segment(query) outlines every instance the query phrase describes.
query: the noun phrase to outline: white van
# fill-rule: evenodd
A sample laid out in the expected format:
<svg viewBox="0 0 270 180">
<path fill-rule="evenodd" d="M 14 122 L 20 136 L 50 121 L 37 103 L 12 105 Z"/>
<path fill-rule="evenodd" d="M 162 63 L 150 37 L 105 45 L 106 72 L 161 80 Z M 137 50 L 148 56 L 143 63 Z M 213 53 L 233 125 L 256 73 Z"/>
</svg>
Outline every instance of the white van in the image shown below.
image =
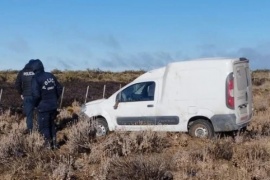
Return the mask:
<svg viewBox="0 0 270 180">
<path fill-rule="evenodd" d="M 217 132 L 234 131 L 246 127 L 251 120 L 252 116 L 252 92 L 251 75 L 249 67 L 249 61 L 245 58 L 232 59 L 224 58 L 211 58 L 209 59 L 201 59 L 177 62 L 171 63 L 164 67 L 147 72 L 136 79 L 119 90 L 107 99 L 96 100 L 85 104 L 82 108 L 82 112 L 90 118 L 95 118 L 97 121 L 97 136 L 104 135 L 109 131 L 121 130 L 122 131 L 139 131 L 144 130 L 182 132 L 189 132 L 190 136 L 211 138 Z"/>
</svg>

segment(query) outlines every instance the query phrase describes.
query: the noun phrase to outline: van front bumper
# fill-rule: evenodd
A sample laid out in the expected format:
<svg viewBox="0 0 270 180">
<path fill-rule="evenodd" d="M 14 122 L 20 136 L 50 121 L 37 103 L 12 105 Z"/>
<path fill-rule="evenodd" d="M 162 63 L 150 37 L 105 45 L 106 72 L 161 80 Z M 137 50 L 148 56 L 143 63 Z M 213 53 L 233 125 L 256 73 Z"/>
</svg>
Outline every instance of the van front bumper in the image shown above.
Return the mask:
<svg viewBox="0 0 270 180">
<path fill-rule="evenodd" d="M 236 124 L 236 118 L 235 114 L 225 114 L 227 115 L 221 114 L 223 115 L 214 115 L 211 119 L 212 124 L 215 132 L 223 132 L 230 131 L 239 130 L 248 125 L 250 121 L 240 124 Z"/>
</svg>

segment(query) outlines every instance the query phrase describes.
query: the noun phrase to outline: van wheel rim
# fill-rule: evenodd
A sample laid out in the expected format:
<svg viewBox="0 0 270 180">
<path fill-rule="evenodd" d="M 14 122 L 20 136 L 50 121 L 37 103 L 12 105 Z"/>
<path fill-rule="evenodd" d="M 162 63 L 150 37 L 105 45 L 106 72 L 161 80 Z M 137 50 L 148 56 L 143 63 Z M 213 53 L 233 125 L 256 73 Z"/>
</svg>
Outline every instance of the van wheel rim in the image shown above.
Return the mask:
<svg viewBox="0 0 270 180">
<path fill-rule="evenodd" d="M 208 132 L 206 128 L 200 127 L 201 128 L 197 128 L 195 132 L 195 136 L 198 137 L 207 137 L 208 136 Z"/>
<path fill-rule="evenodd" d="M 101 136 L 106 135 L 106 128 L 105 127 L 101 125 L 97 125 L 96 130 L 96 136 Z"/>
</svg>

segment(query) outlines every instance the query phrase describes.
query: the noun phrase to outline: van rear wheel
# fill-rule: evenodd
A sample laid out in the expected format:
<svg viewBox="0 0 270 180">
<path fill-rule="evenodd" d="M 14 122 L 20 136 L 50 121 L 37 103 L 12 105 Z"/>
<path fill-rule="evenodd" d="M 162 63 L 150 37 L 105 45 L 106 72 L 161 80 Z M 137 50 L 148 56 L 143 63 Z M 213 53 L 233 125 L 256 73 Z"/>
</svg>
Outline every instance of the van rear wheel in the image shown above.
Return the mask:
<svg viewBox="0 0 270 180">
<path fill-rule="evenodd" d="M 97 118 L 96 121 L 95 127 L 96 131 L 96 135 L 97 137 L 104 136 L 107 134 L 109 129 L 108 130 L 108 125 L 105 119 L 103 118 Z"/>
<path fill-rule="evenodd" d="M 211 123 L 205 120 L 197 120 L 193 122 L 191 122 L 189 129 L 189 133 L 192 137 L 205 138 L 212 138 L 214 135 L 214 131 L 213 127 Z"/>
</svg>

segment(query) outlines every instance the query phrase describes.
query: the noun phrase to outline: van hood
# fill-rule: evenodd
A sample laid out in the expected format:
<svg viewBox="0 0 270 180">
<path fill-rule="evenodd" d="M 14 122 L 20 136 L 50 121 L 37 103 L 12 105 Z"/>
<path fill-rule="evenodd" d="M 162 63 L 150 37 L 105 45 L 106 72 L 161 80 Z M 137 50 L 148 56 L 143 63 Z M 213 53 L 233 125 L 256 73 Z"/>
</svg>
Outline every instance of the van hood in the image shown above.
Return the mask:
<svg viewBox="0 0 270 180">
<path fill-rule="evenodd" d="M 87 103 L 86 102 L 86 106 L 95 104 L 99 104 L 106 100 L 107 99 L 99 99 L 97 100 L 91 101 Z"/>
</svg>

